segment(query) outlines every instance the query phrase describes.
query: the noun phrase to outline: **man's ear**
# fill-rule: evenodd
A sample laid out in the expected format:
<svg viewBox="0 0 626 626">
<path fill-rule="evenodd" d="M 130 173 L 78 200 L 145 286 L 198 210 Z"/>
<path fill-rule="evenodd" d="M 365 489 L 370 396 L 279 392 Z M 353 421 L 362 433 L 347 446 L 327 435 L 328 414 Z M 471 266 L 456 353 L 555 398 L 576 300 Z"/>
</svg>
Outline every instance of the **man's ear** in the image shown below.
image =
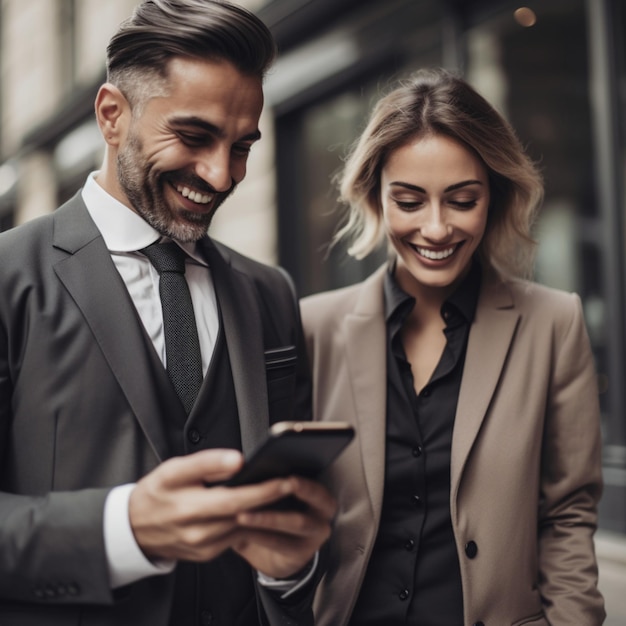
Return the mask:
<svg viewBox="0 0 626 626">
<path fill-rule="evenodd" d="M 105 83 L 100 87 L 95 100 L 95 111 L 96 119 L 105 142 L 110 146 L 119 146 L 124 140 L 132 114 L 129 102 L 119 89 L 111 83 Z"/>
</svg>

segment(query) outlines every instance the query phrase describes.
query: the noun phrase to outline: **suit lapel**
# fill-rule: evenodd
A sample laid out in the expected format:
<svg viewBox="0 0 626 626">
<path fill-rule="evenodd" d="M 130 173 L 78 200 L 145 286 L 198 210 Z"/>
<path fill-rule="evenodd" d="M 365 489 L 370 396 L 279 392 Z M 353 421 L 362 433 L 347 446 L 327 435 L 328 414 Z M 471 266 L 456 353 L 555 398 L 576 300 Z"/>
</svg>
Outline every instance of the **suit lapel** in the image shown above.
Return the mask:
<svg viewBox="0 0 626 626">
<path fill-rule="evenodd" d="M 505 362 L 519 319 L 519 312 L 515 309 L 511 292 L 504 283 L 494 278 L 484 277 L 474 321 L 470 331 L 461 387 L 458 402 L 453 435 L 451 469 L 451 491 L 454 501 L 458 488 L 461 474 L 484 419 L 504 367 Z"/>
<path fill-rule="evenodd" d="M 201 241 L 210 267 L 221 314 L 227 347 L 231 365 L 239 415 L 243 453 L 248 454 L 266 437 L 269 426 L 268 402 L 265 372 L 263 329 L 254 286 L 249 277 L 233 268 L 226 249 L 222 254 L 208 237 Z M 206 393 L 204 386 L 200 393 Z"/>
<path fill-rule="evenodd" d="M 151 365 L 142 326 L 126 288 L 113 263 L 105 244 L 79 196 L 75 198 L 55 212 L 53 246 L 64 253 L 55 264 L 53 269 L 80 309 L 104 355 L 109 366 L 127 399 L 158 459 L 162 460 L 169 456 L 169 449 L 160 419 L 162 413 L 157 394 L 146 393 L 146 389 L 154 388 L 154 381 L 151 376 Z"/>
<path fill-rule="evenodd" d="M 379 519 L 382 504 L 385 462 L 386 412 L 386 331 L 384 311 L 383 284 L 386 266 L 379 270 L 363 283 L 353 314 L 346 317 L 344 324 L 346 343 L 347 360 L 356 410 L 355 421 L 361 447 L 361 457 L 364 461 L 364 472 L 374 512 L 375 519 Z"/>
</svg>

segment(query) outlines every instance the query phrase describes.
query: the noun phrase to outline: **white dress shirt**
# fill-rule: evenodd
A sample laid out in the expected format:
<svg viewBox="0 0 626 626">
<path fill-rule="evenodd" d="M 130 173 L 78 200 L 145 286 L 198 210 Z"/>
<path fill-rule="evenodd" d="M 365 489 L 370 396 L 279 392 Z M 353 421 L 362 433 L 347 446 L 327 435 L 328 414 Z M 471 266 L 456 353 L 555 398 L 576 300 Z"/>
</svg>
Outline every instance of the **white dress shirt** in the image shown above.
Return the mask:
<svg viewBox="0 0 626 626">
<path fill-rule="evenodd" d="M 162 312 L 159 294 L 159 275 L 146 256 L 137 251 L 161 239 L 161 235 L 141 217 L 107 193 L 96 181 L 96 172 L 90 174 L 81 193 L 88 211 L 100 232 L 115 265 L 126 285 L 144 326 L 162 362 L 166 366 L 166 358 Z M 149 561 L 136 543 L 129 520 L 128 504 L 134 483 L 113 488 L 107 497 L 104 513 L 104 540 L 108 563 L 111 588 L 123 586 L 149 576 L 168 573 L 174 569 L 175 561 Z M 199 338 L 203 373 L 207 373 L 219 328 L 219 319 L 215 292 L 210 271 L 205 259 L 197 251 L 195 242 L 182 244 L 177 242 L 187 253 L 185 276 L 189 286 Z M 259 573 L 260 583 L 281 591 L 294 591 L 306 582 L 315 569 L 315 564 L 306 577 L 299 581 L 278 581 Z"/>
</svg>

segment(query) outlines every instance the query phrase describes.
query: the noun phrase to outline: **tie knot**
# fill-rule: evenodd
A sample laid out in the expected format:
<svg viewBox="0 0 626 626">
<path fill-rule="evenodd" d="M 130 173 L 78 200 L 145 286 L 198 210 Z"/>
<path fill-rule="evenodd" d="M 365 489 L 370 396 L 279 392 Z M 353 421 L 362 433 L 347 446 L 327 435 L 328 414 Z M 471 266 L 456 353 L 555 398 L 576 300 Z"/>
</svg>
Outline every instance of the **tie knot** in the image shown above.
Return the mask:
<svg viewBox="0 0 626 626">
<path fill-rule="evenodd" d="M 166 272 L 185 273 L 185 265 L 186 253 L 176 244 L 172 242 L 170 243 L 154 243 L 139 251 L 146 255 L 159 274 Z"/>
</svg>

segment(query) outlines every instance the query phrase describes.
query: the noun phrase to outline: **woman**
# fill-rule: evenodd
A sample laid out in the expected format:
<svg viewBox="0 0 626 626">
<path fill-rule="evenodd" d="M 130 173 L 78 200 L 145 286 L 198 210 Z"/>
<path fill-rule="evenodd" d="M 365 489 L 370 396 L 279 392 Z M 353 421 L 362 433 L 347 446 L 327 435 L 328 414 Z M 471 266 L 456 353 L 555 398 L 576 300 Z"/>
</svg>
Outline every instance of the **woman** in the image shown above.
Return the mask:
<svg viewBox="0 0 626 626">
<path fill-rule="evenodd" d="M 323 626 L 415 624 L 429 626 L 483 625 L 586 626 L 602 624 L 604 614 L 593 544 L 601 482 L 599 415 L 593 360 L 578 297 L 524 280 L 531 272 L 533 245 L 529 232 L 543 191 L 541 178 L 507 122 L 464 81 L 445 71 L 422 71 L 381 100 L 347 162 L 341 180 L 342 200 L 350 206 L 349 220 L 338 236 L 352 236 L 351 254 L 361 259 L 385 237 L 392 253 L 390 261 L 361 284 L 304 299 L 302 309 L 315 386 L 314 401 L 316 420 L 348 420 L 356 426 L 357 438 L 328 475 L 340 506 L 330 547 L 330 565 L 316 598 L 317 623 Z"/>
</svg>

